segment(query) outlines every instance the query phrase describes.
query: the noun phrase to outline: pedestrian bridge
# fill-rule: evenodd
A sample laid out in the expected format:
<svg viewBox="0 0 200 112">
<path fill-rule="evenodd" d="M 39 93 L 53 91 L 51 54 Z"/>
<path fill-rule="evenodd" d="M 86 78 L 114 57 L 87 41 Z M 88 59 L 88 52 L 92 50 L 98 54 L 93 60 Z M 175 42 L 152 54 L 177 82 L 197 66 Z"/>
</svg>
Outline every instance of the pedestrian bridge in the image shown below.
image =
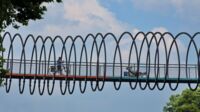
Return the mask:
<svg viewBox="0 0 200 112">
<path fill-rule="evenodd" d="M 12 35 L 11 33 L 7 32 L 3 34 L 3 47 L 7 50 L 1 54 L 5 60 L 3 67 L 8 70 L 7 74 L 1 76 L 5 81 L 6 92 L 9 92 L 13 81 L 18 80 L 20 93 L 24 93 L 25 85 L 29 83 L 29 88 L 30 94 L 33 94 L 37 84 L 40 95 L 43 95 L 46 87 L 49 95 L 53 93 L 55 87 L 55 83 L 59 82 L 59 87 L 62 94 L 66 94 L 67 90 L 71 94 L 73 93 L 77 84 L 83 94 L 89 85 L 93 91 L 100 91 L 104 89 L 105 84 L 111 82 L 116 90 L 120 89 L 122 83 L 129 83 L 131 89 L 135 90 L 138 86 L 143 90 L 148 88 L 152 90 L 155 89 L 163 90 L 167 86 L 169 86 L 171 90 L 176 90 L 180 84 L 188 84 L 189 88 L 193 90 L 196 90 L 200 81 L 200 44 L 198 46 L 200 33 L 196 33 L 192 35 L 184 32 L 180 33 L 175 36 L 168 32 L 164 33 L 154 32 L 142 33 L 144 32 L 139 32 L 133 36 L 130 32 L 125 32 L 118 37 L 111 33 L 103 34 L 99 33 L 95 35 L 89 34 L 85 37 L 78 36 L 74 37 L 69 36 L 65 37 L 58 36 L 54 37 L 46 37 L 29 35 L 24 37 L 19 34 Z M 62 57 L 62 63 L 61 68 L 58 69 L 58 58 Z"/>
</svg>

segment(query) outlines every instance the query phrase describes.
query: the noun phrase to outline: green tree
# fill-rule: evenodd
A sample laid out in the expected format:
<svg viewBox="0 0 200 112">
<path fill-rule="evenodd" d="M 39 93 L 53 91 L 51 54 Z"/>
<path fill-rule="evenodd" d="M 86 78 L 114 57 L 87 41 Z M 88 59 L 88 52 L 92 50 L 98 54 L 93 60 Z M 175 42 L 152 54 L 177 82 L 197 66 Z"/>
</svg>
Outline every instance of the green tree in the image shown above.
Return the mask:
<svg viewBox="0 0 200 112">
<path fill-rule="evenodd" d="M 42 19 L 42 15 L 44 15 L 44 12 L 48 10 L 44 4 L 45 3 L 50 3 L 55 1 L 59 3 L 63 1 L 61 0 L 0 0 L 0 84 L 1 86 L 3 81 L 1 77 L 6 74 L 6 70 L 3 69 L 3 66 L 4 60 L 1 54 L 5 51 L 5 50 L 2 45 L 2 40 L 1 33 L 4 32 L 4 29 L 9 26 L 11 25 L 13 27 L 18 29 L 20 25 L 28 25 L 29 21 L 32 20 L 37 20 Z"/>
<path fill-rule="evenodd" d="M 183 92 L 181 94 L 173 95 L 169 98 L 169 101 L 163 109 L 164 112 L 200 112 L 200 85 L 196 91 L 191 91 L 193 90 L 187 89 L 183 90 Z"/>
</svg>

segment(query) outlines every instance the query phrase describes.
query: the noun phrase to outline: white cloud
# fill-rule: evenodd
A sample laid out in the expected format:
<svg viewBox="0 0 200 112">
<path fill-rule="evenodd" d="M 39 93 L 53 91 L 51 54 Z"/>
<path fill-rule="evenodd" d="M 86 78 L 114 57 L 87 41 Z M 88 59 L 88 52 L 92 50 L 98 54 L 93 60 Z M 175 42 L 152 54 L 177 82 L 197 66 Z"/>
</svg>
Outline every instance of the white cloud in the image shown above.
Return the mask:
<svg viewBox="0 0 200 112">
<path fill-rule="evenodd" d="M 165 28 L 163 27 L 162 27 L 155 27 L 157 28 L 153 28 L 152 30 L 153 32 L 157 32 L 164 33 L 169 31 Z"/>
<path fill-rule="evenodd" d="M 63 5 L 56 5 L 56 9 L 54 6 L 49 6 L 50 8 L 54 8 L 57 10 L 47 14 L 52 17 L 51 19 L 55 18 L 56 16 L 56 22 L 50 23 L 45 25 L 44 30 L 40 32 L 45 35 L 47 34 L 53 36 L 57 35 L 58 34 L 62 36 L 71 35 L 73 36 L 80 35 L 84 36 L 90 33 L 95 34 L 99 32 L 104 33 L 111 32 L 117 35 L 119 35 L 123 32 L 128 29 L 128 25 L 125 23 L 118 20 L 113 13 L 106 8 L 101 5 L 97 0 L 75 0 L 77 1 L 71 0 L 66 0 L 68 1 L 64 1 Z"/>
<path fill-rule="evenodd" d="M 53 30 L 58 31 L 58 29 L 62 31 L 58 33 L 60 33 L 63 32 L 73 34 L 84 34 L 101 32 L 105 33 L 106 32 L 111 32 L 119 34 L 125 31 L 127 27 L 128 26 L 124 23 L 116 19 L 115 15 L 107 9 L 100 4 L 97 0 L 75 0 L 77 1 L 71 0 L 66 0 L 68 1 L 64 1 L 64 20 L 63 24 L 59 25 L 58 24 L 52 25 L 47 25 L 46 28 L 47 31 L 50 32 Z"/>
</svg>

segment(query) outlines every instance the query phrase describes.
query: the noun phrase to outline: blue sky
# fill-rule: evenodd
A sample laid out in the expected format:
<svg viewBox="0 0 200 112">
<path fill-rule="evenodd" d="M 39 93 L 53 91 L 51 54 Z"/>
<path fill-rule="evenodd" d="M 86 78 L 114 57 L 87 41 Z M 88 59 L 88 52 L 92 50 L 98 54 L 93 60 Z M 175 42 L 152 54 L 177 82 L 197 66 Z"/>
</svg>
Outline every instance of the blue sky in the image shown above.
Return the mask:
<svg viewBox="0 0 200 112">
<path fill-rule="evenodd" d="M 95 34 L 98 32 L 104 33 L 111 32 L 119 36 L 123 31 L 128 31 L 134 34 L 139 31 L 156 31 L 163 32 L 167 31 L 171 32 L 175 35 L 180 32 L 185 31 L 192 34 L 199 31 L 200 17 L 200 13 L 198 13 L 200 9 L 200 0 L 194 0 L 190 1 L 186 0 L 112 0 L 67 0 L 63 0 L 63 4 L 47 4 L 48 10 L 44 16 L 44 19 L 37 21 L 31 21 L 28 27 L 22 27 L 18 30 L 9 27 L 7 30 L 13 34 L 17 32 L 25 36 L 31 33 L 35 35 L 50 36 L 54 36 L 59 35 L 63 36 L 72 35 L 72 36 L 81 35 L 85 36 L 89 33 Z M 31 112 L 46 111 L 53 112 L 57 111 L 62 112 L 68 111 L 73 112 L 88 112 L 92 111 L 99 112 L 112 112 L 130 111 L 143 112 L 161 112 L 163 107 L 166 103 L 170 95 L 178 93 L 186 86 L 184 85 L 179 87 L 177 91 L 170 91 L 167 84 L 166 87 L 163 91 L 153 90 L 155 91 L 146 90 L 142 91 L 139 88 L 133 91 L 129 89 L 128 84 L 123 84 L 121 89 L 119 91 L 115 91 L 112 83 L 107 83 L 104 90 L 101 92 L 91 92 L 89 85 L 85 94 L 81 94 L 77 88 L 73 95 L 69 95 L 61 96 L 58 89 L 52 96 L 48 96 L 47 93 L 43 96 L 39 96 L 37 92 L 32 96 L 28 94 L 28 88 L 26 88 L 25 94 L 21 95 L 18 92 L 17 82 L 13 82 L 12 89 L 9 94 L 5 93 L 4 87 L 0 89 L 1 104 L 0 107 L 3 112 L 20 112 L 27 111 Z"/>
</svg>

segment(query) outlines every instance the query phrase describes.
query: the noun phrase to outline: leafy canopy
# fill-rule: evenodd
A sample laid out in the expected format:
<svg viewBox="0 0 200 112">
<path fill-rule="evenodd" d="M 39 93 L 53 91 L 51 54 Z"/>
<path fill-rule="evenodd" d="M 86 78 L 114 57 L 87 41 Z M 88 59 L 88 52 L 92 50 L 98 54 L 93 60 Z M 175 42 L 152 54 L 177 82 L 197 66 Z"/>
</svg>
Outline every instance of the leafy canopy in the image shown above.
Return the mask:
<svg viewBox="0 0 200 112">
<path fill-rule="evenodd" d="M 31 20 L 37 20 L 42 19 L 42 16 L 47 9 L 44 3 L 50 3 L 55 1 L 59 3 L 63 1 L 61 0 L 1 0 L 0 3 L 0 34 L 4 31 L 5 28 L 11 25 L 15 28 L 19 28 L 20 25 L 28 25 L 28 22 Z M 2 39 L 1 34 L 0 37 L 0 84 L 1 86 L 3 81 L 1 77 L 6 74 L 6 70 L 3 69 L 3 66 L 4 60 L 2 56 L 2 52 L 5 50 L 2 45 Z"/>
<path fill-rule="evenodd" d="M 193 91 L 189 89 L 184 90 L 181 94 L 173 95 L 170 97 L 169 101 L 163 109 L 164 112 L 200 112 L 200 85 L 196 91 Z"/>
<path fill-rule="evenodd" d="M 28 25 L 29 20 L 33 20 L 42 19 L 42 16 L 47 9 L 45 5 L 44 7 L 44 3 L 47 3 L 54 2 L 54 0 L 1 0 L 1 8 L 0 29 L 1 29 L 0 31 L 4 29 L 8 26 L 11 25 L 15 28 L 17 28 L 20 26 L 17 24 Z M 61 0 L 56 0 L 56 2 L 61 2 Z"/>
</svg>

